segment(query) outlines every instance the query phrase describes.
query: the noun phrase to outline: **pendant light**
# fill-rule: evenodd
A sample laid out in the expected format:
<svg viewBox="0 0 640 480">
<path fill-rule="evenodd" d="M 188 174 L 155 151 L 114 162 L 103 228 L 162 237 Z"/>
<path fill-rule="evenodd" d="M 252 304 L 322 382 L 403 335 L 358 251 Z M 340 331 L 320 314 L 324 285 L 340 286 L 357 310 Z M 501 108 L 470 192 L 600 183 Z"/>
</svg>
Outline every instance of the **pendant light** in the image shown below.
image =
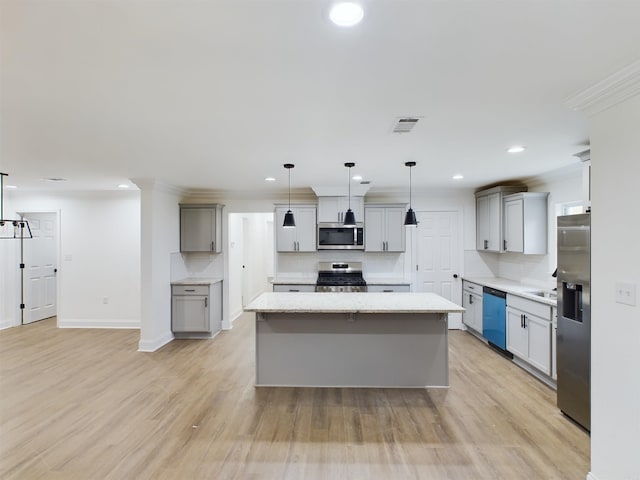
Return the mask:
<svg viewBox="0 0 640 480">
<path fill-rule="evenodd" d="M 4 177 L 9 175 L 5 173 L 0 173 L 0 239 L 26 239 L 33 238 L 29 224 L 27 220 L 23 218 L 17 219 L 8 219 L 4 218 Z"/>
<path fill-rule="evenodd" d="M 356 164 L 352 162 L 348 162 L 343 165 L 348 168 L 349 173 L 348 182 L 348 209 L 345 214 L 344 219 L 344 227 L 356 227 L 356 221 L 354 212 L 350 209 L 350 183 L 351 177 L 350 170 Z"/>
<path fill-rule="evenodd" d="M 405 166 L 409 167 L 410 175 L 410 197 L 409 208 L 406 213 L 404 225 L 407 226 L 417 226 L 418 222 L 417 221 L 416 215 L 411 206 L 412 187 L 411 170 L 417 163 L 413 161 L 405 162 Z"/>
<path fill-rule="evenodd" d="M 293 228 L 296 226 L 294 216 L 291 210 L 291 170 L 296 165 L 287 163 L 288 164 L 284 164 L 284 168 L 288 170 L 289 174 L 288 202 L 289 206 L 288 210 L 285 215 L 283 224 L 283 228 Z"/>
</svg>

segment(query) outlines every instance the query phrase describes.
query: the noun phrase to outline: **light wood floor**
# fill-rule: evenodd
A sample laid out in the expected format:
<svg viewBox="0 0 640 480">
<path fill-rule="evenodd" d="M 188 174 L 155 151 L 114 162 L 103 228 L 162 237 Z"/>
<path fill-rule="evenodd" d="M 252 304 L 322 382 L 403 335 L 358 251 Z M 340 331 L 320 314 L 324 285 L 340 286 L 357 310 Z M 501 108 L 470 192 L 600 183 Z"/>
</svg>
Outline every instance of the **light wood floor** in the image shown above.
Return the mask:
<svg viewBox="0 0 640 480">
<path fill-rule="evenodd" d="M 442 390 L 254 388 L 254 316 L 247 313 L 236 321 L 234 328 L 212 340 L 175 340 L 156 353 L 137 353 L 137 330 L 59 330 L 51 320 L 0 332 L 0 479 L 248 479 L 584 479 L 589 469 L 589 436 L 557 411 L 554 392 L 465 332 L 453 331 L 450 336 L 451 388 Z"/>
</svg>

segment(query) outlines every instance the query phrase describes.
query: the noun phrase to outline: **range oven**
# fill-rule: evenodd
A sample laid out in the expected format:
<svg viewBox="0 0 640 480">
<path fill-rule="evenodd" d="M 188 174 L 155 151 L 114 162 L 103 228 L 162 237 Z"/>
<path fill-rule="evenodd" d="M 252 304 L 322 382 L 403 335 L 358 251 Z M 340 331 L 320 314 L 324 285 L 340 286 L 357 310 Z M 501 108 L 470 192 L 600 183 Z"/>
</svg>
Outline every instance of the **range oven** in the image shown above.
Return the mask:
<svg viewBox="0 0 640 480">
<path fill-rule="evenodd" d="M 316 285 L 316 292 L 367 292 L 366 283 L 362 275 L 362 262 L 319 262 L 318 267 L 318 277 Z"/>
<path fill-rule="evenodd" d="M 317 230 L 317 250 L 342 250 L 347 249 L 364 250 L 364 223 L 357 223 L 355 227 L 346 227 L 340 223 L 318 223 Z"/>
</svg>

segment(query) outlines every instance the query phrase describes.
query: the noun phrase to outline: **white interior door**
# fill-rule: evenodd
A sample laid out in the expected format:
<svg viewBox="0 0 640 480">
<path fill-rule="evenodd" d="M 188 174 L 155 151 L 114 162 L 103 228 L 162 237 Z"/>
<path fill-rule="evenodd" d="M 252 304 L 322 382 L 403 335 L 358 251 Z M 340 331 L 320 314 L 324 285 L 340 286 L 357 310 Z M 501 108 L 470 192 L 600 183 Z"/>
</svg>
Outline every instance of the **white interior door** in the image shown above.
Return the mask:
<svg viewBox="0 0 640 480">
<path fill-rule="evenodd" d="M 56 250 L 57 228 L 57 215 L 53 213 L 25 213 L 23 217 L 28 220 L 34 238 L 24 240 L 24 258 L 25 268 L 23 272 L 24 278 L 24 298 L 25 308 L 23 312 L 23 323 L 30 323 L 57 315 L 56 306 L 56 276 L 55 272 L 57 259 Z"/>
<path fill-rule="evenodd" d="M 461 251 L 460 249 L 462 244 L 459 233 L 459 213 L 455 211 L 416 211 L 418 223 L 416 231 L 416 256 L 414 257 L 417 261 L 416 276 L 416 291 L 423 292 L 433 292 L 457 304 L 461 303 L 461 287 L 462 283 L 459 273 Z M 449 329 L 462 329 L 462 317 L 460 313 L 449 314 Z"/>
</svg>

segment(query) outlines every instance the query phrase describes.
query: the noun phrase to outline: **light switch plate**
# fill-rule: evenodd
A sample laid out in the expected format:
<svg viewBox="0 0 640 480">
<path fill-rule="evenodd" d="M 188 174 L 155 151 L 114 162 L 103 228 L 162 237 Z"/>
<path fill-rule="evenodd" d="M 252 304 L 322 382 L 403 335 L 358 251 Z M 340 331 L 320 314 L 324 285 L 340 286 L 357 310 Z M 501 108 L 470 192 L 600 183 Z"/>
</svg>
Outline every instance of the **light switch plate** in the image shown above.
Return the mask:
<svg viewBox="0 0 640 480">
<path fill-rule="evenodd" d="M 617 282 L 615 285 L 615 299 L 616 303 L 627 304 L 625 305 L 636 306 L 636 284 Z"/>
</svg>

